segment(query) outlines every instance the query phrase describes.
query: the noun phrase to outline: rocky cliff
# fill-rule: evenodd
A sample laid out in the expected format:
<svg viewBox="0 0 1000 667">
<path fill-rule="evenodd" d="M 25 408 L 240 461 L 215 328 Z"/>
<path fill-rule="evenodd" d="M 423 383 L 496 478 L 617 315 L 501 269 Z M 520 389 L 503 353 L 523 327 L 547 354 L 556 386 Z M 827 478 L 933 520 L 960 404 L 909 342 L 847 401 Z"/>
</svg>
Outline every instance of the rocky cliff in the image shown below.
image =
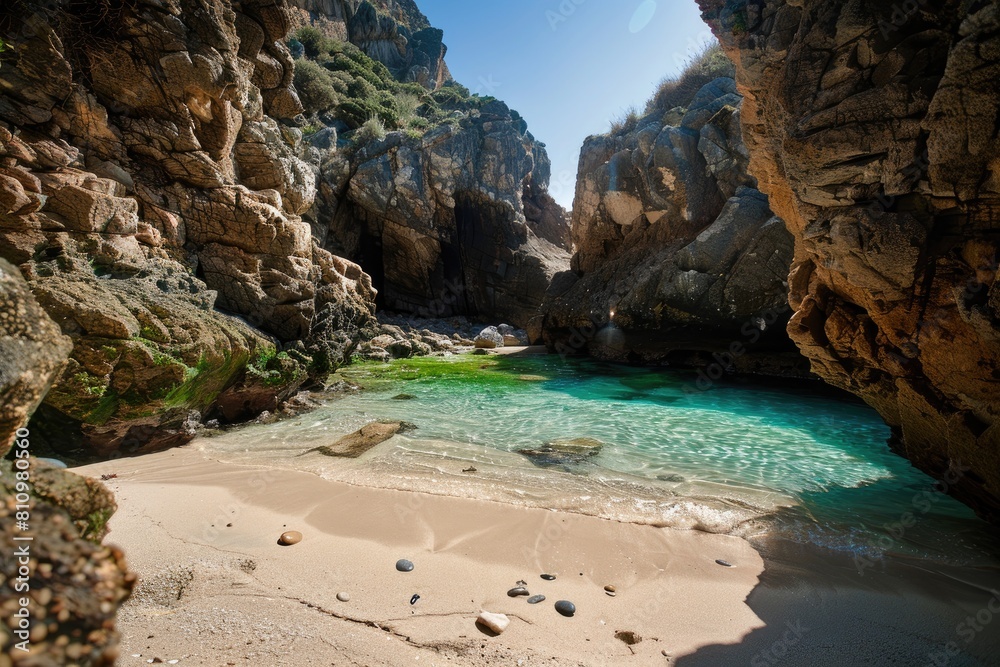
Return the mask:
<svg viewBox="0 0 1000 667">
<path fill-rule="evenodd" d="M 186 441 L 200 418 L 225 406 L 228 418 L 244 418 L 295 389 L 310 364 L 321 368 L 341 362 L 356 342 L 355 331 L 372 320 L 374 291 L 359 267 L 318 247 L 301 215 L 314 204 L 316 175 L 296 154 L 302 133 L 295 125 L 302 108 L 293 85 L 293 62 L 283 41 L 291 24 L 284 5 L 270 0 L 195 2 L 191 0 L 101 0 L 97 2 L 14 0 L 0 8 L 0 37 L 5 45 L 0 70 L 0 255 L 17 265 L 40 304 L 73 343 L 71 359 L 44 403 L 36 431 L 62 452 L 76 446 L 83 455 L 145 450 Z M 277 352 L 281 342 L 305 341 L 294 358 Z"/>
<path fill-rule="evenodd" d="M 790 299 L 794 312 L 788 331 L 819 376 L 866 399 L 893 428 L 895 450 L 935 477 L 958 471 L 960 480 L 946 489 L 992 521 L 1000 520 L 1000 286 L 997 276 L 1000 242 L 997 220 L 1000 209 L 998 90 L 1000 75 L 1000 6 L 988 1 L 889 4 L 818 0 L 787 3 L 774 0 L 699 0 L 705 16 L 738 67 L 737 86 L 745 98 L 741 119 L 751 158 L 750 170 L 795 238 L 795 259 L 790 278 Z"/>
<path fill-rule="evenodd" d="M 731 77 L 699 79 L 698 67 L 708 68 L 711 59 L 726 60 L 720 52 L 708 52 L 681 81 L 670 82 L 641 118 L 634 116 L 610 135 L 590 137 L 582 148 L 572 224 L 574 251 L 572 270 L 555 280 L 544 305 L 542 326 L 547 345 L 559 352 L 584 352 L 607 359 L 707 366 L 715 380 L 725 371 L 802 374 L 800 359 L 783 330 L 788 318 L 787 272 L 792 256 L 792 241 L 781 220 L 775 217 L 747 170 L 749 158 L 740 127 L 741 100 Z M 715 73 L 732 68 L 724 62 Z"/>
<path fill-rule="evenodd" d="M 431 27 L 409 35 L 408 29 L 426 24 L 422 16 L 406 18 L 405 3 L 380 3 L 381 10 L 367 3 L 299 4 L 310 8 L 310 26 L 295 33 L 292 43 L 301 47 L 296 77 L 309 117 L 309 150 L 303 155 L 318 173 L 320 185 L 315 207 L 304 214 L 327 249 L 358 262 L 372 277 L 382 308 L 430 316 L 466 315 L 525 326 L 534 316 L 553 275 L 568 266 L 569 226 L 566 212 L 546 193 L 551 167 L 543 144 L 534 140 L 521 116 L 497 99 L 478 96 L 454 81 L 429 81 L 413 76 L 411 53 L 404 62 L 373 47 L 368 35 L 377 25 L 400 38 L 400 54 L 407 54 Z M 347 27 L 341 32 L 329 27 L 341 21 Z M 371 28 L 363 37 L 359 24 Z"/>
<path fill-rule="evenodd" d="M 458 122 L 433 128 L 418 138 L 396 131 L 355 151 L 345 151 L 328 157 L 322 164 L 321 178 L 323 185 L 313 220 L 330 249 L 355 260 L 373 276 L 381 305 L 390 310 L 434 317 L 466 315 L 526 326 L 534 316 L 554 275 L 568 266 L 565 213 L 546 192 L 550 164 L 542 149 L 502 102 L 494 100 L 461 113 Z"/>
</svg>

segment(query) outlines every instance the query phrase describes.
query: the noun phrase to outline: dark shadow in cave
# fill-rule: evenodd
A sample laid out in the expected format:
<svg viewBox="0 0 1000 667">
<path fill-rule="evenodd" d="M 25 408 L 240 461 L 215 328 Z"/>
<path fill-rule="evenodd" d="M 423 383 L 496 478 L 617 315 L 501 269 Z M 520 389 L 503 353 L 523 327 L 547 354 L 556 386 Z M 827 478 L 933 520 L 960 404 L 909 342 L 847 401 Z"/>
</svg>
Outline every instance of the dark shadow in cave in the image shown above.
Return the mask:
<svg viewBox="0 0 1000 667">
<path fill-rule="evenodd" d="M 384 265 L 383 246 L 380 238 L 364 232 L 360 237 L 358 253 L 356 261 L 371 278 L 373 287 L 377 290 L 376 307 L 379 311 L 385 307 L 384 298 L 385 272 Z"/>
</svg>

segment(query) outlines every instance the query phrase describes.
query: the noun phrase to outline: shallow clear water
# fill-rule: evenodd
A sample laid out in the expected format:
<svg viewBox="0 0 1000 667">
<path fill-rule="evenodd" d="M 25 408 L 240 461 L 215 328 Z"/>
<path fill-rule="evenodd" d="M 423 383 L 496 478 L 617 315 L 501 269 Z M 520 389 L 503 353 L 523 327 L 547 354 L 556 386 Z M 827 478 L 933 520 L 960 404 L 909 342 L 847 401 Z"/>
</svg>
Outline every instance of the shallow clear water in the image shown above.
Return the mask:
<svg viewBox="0 0 1000 667">
<path fill-rule="evenodd" d="M 202 448 L 235 461 L 308 469 L 340 481 L 476 497 L 596 514 L 615 519 L 702 529 L 754 537 L 768 535 L 848 553 L 876 562 L 886 553 L 971 565 L 991 563 L 998 546 L 989 527 L 958 502 L 934 491 L 934 482 L 887 449 L 888 429 L 875 412 L 860 403 L 810 391 L 748 384 L 717 384 L 703 392 L 690 374 L 534 355 L 530 356 L 433 358 L 355 367 L 342 372 L 343 377 L 366 387 L 365 391 L 335 398 L 315 412 L 276 424 L 252 427 L 202 441 Z M 405 420 L 418 428 L 381 445 L 356 461 L 302 453 L 376 419 Z M 592 438 L 605 444 L 596 457 L 540 468 L 516 451 L 559 439 Z M 915 520 L 900 528 L 908 512 Z"/>
</svg>

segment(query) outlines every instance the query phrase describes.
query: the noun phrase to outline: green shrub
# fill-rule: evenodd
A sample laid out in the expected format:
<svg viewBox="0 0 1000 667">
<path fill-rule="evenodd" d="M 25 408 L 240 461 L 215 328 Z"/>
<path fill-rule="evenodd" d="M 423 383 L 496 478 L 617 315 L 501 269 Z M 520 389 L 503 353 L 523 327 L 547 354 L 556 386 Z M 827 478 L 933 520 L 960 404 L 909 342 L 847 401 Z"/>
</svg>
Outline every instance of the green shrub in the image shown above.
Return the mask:
<svg viewBox="0 0 1000 667">
<path fill-rule="evenodd" d="M 386 129 L 380 118 L 373 116 L 366 121 L 356 132 L 354 139 L 356 142 L 365 143 L 384 140 L 387 134 Z"/>
<path fill-rule="evenodd" d="M 298 59 L 295 64 L 294 83 L 306 113 L 312 115 L 326 112 L 334 108 L 340 100 L 336 87 L 329 74 L 326 70 L 310 60 L 304 59 Z"/>
<path fill-rule="evenodd" d="M 292 38 L 301 43 L 307 56 L 315 59 L 321 54 L 327 52 L 330 40 L 323 35 L 320 30 L 309 25 L 298 30 Z"/>
<path fill-rule="evenodd" d="M 325 37 L 317 28 L 307 27 L 299 30 L 290 38 L 290 42 L 298 40 L 306 56 L 296 60 L 295 84 L 311 125 L 318 127 L 335 119 L 345 123 L 352 131 L 368 126 L 362 136 L 378 136 L 388 130 L 401 130 L 414 138 L 434 126 L 446 124 L 456 125 L 473 110 L 481 108 L 495 99 L 490 96 L 481 97 L 452 81 L 431 93 L 418 83 L 397 81 L 383 64 L 374 60 L 350 43 Z M 518 115 L 513 121 L 524 124 Z M 376 120 L 379 126 L 373 127 Z"/>
<path fill-rule="evenodd" d="M 420 97 L 409 92 L 397 92 L 394 97 L 395 108 L 398 115 L 399 122 L 401 126 L 409 126 L 411 121 L 418 117 L 418 111 L 423 103 Z"/>
</svg>

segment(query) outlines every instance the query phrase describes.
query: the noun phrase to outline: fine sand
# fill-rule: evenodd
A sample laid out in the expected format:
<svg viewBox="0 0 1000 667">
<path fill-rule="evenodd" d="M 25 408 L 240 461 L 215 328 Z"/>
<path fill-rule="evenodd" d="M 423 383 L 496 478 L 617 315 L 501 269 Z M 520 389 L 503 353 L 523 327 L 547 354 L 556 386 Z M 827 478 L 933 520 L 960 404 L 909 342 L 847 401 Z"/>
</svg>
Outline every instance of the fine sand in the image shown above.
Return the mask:
<svg viewBox="0 0 1000 667">
<path fill-rule="evenodd" d="M 142 583 L 117 618 L 123 637 L 120 666 L 142 665 L 154 661 L 182 665 L 716 665 L 932 665 L 923 659 L 950 640 L 961 641 L 961 653 L 948 659 L 947 665 L 996 665 L 999 634 L 985 628 L 967 643 L 955 631 L 962 619 L 989 604 L 985 588 L 938 573 L 872 573 L 861 585 L 834 565 L 805 553 L 785 555 L 798 566 L 767 566 L 747 541 L 733 537 L 615 522 L 587 516 L 466 499 L 347 485 L 304 472 L 251 468 L 216 461 L 189 447 L 132 459 L 121 459 L 77 469 L 87 475 L 116 474 L 108 483 L 120 503 L 107 541 L 123 546 Z M 479 628 L 474 621 L 481 610 L 507 614 L 511 625 L 498 637 Z M 547 600 L 535 606 L 505 594 L 520 580 Z M 297 546 L 278 546 L 277 537 L 286 530 L 299 530 L 305 537 Z M 561 617 L 552 606 L 561 598 L 577 604 L 573 618 Z M 416 564 L 412 573 L 398 573 L 393 565 L 402 557 Z M 605 595 L 605 585 L 616 586 L 616 597 Z M 540 579 L 542 572 L 558 575 L 554 582 Z M 337 601 L 338 592 L 350 593 L 350 601 Z"/>
</svg>

